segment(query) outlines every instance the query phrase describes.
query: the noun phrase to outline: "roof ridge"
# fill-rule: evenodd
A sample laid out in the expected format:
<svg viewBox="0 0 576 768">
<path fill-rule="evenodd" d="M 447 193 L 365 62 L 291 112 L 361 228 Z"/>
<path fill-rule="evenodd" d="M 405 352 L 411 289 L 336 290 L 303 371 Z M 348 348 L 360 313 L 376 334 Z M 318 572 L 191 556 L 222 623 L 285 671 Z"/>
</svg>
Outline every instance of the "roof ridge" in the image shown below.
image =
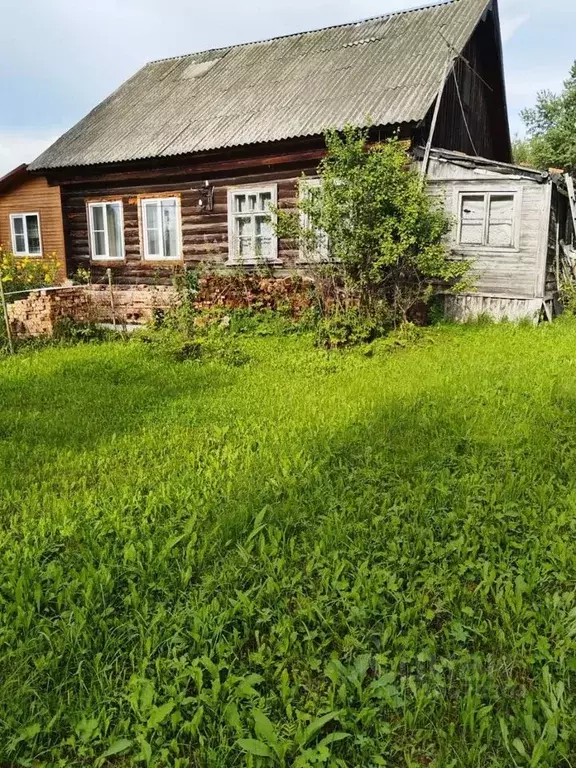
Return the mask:
<svg viewBox="0 0 576 768">
<path fill-rule="evenodd" d="M 353 21 L 330 25 L 310 30 L 306 30 L 252 41 L 196 51 L 190 53 L 157 59 L 149 61 L 145 66 L 184 59 L 196 56 L 234 50 L 251 46 L 322 32 L 350 27 L 372 22 L 432 9 L 442 6 L 456 4 L 464 0 L 438 0 L 428 5 L 412 7 L 403 10 L 393 11 L 389 13 L 365 18 Z"/>
</svg>

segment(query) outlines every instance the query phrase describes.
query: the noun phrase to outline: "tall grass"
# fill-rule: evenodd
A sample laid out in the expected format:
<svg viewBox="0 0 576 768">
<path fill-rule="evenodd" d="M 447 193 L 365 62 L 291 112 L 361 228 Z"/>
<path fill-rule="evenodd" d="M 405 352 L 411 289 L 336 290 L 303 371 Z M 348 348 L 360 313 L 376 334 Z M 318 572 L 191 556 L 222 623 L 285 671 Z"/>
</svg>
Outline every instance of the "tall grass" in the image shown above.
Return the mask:
<svg viewBox="0 0 576 768">
<path fill-rule="evenodd" d="M 390 354 L 325 354 L 301 336 L 248 339 L 242 343 L 251 360 L 245 367 L 160 361 L 137 343 L 52 349 L 0 362 L 0 764 L 32 766 L 136 765 L 214 768 L 237 766 L 478 766 L 571 766 L 576 754 L 576 323 L 562 323 L 537 329 L 501 326 L 437 330 L 432 344 Z"/>
</svg>

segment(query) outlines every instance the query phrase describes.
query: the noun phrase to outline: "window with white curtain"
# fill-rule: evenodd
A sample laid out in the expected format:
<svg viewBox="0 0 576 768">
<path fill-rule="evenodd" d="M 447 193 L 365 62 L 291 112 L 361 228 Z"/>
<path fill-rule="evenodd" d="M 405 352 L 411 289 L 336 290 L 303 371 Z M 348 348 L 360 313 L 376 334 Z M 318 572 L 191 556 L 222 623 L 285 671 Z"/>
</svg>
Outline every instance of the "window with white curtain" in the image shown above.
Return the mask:
<svg viewBox="0 0 576 768">
<path fill-rule="evenodd" d="M 330 261 L 330 245 L 329 238 L 326 232 L 320 229 L 313 229 L 311 223 L 307 214 L 301 211 L 300 218 L 301 225 L 304 230 L 312 232 L 314 236 L 309 241 L 301 243 L 299 260 L 304 263 L 323 262 Z M 299 195 L 301 200 L 318 193 L 321 189 L 321 179 L 312 177 L 300 180 L 299 191 Z"/>
<path fill-rule="evenodd" d="M 231 262 L 254 264 L 263 261 L 275 261 L 277 257 L 277 239 L 273 226 L 273 213 L 270 208 L 276 205 L 277 199 L 277 186 L 265 187 L 267 188 L 239 189 L 229 190 L 228 205 L 229 239 L 229 258 Z"/>
<path fill-rule="evenodd" d="M 182 254 L 180 216 L 180 202 L 178 198 L 160 198 L 156 199 L 146 198 L 141 201 L 143 240 L 144 238 L 144 258 L 148 260 L 177 260 L 181 258 Z"/>
<path fill-rule="evenodd" d="M 460 193 L 459 203 L 458 242 L 461 246 L 472 247 L 477 246 L 501 249 L 517 247 L 516 226 L 516 194 L 511 192 L 476 192 L 472 191 Z"/>
<path fill-rule="evenodd" d="M 12 244 L 13 254 L 20 256 L 42 256 L 42 250 L 40 228 L 40 218 L 38 213 L 17 213 L 10 216 Z"/>
<path fill-rule="evenodd" d="M 121 201 L 89 202 L 89 221 L 91 256 L 93 260 L 123 260 L 125 256 L 123 224 L 123 210 Z"/>
</svg>

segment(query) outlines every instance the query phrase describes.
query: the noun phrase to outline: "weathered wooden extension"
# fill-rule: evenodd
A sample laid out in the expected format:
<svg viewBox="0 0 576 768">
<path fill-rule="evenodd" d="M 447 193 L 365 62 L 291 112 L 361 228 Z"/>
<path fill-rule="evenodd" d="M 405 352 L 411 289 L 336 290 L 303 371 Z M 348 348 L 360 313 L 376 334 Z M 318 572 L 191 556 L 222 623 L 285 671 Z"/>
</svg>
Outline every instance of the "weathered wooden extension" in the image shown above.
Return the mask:
<svg viewBox="0 0 576 768">
<path fill-rule="evenodd" d="M 566 268 L 563 244 L 568 252 L 576 242 L 565 182 L 562 176 L 440 150 L 433 150 L 428 171 L 431 191 L 442 199 L 454 222 L 450 243 L 454 257 L 471 260 L 475 289 L 473 293 L 447 298 L 449 313 L 458 318 L 487 314 L 500 319 L 538 318 L 542 315 L 552 318 L 563 272 Z"/>
</svg>

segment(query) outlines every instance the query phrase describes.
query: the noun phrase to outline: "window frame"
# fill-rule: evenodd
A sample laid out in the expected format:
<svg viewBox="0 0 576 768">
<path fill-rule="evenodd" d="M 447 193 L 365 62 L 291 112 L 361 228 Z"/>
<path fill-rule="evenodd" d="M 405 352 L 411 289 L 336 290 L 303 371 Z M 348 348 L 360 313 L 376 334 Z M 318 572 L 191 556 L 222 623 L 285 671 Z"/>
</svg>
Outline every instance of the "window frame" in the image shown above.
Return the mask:
<svg viewBox="0 0 576 768">
<path fill-rule="evenodd" d="M 35 211 L 20 213 L 10 213 L 10 226 L 12 245 L 12 250 L 15 257 L 43 258 L 43 248 L 40 213 Z M 26 224 L 26 217 L 35 216 L 37 220 L 38 226 L 39 241 L 40 249 L 38 253 L 30 253 L 29 244 L 28 232 Z M 16 219 L 24 219 L 23 233 L 25 240 L 25 251 L 18 252 L 16 248 L 16 234 L 14 225 Z"/>
<path fill-rule="evenodd" d="M 124 218 L 124 208 L 122 199 L 115 198 L 106 200 L 97 200 L 87 201 L 87 211 L 90 253 L 91 261 L 98 262 L 116 262 L 125 261 L 126 256 L 125 245 Z M 106 205 L 118 205 L 120 210 L 121 254 L 121 256 L 109 256 L 109 240 L 108 223 L 106 213 Z M 92 210 L 96 208 L 104 208 L 103 220 L 105 225 L 104 232 L 106 255 L 97 255 L 96 250 L 95 235 L 96 231 L 93 224 Z"/>
<path fill-rule="evenodd" d="M 310 258 L 310 254 L 306 250 L 302 243 L 300 242 L 298 263 L 303 264 L 326 264 L 335 262 L 330 255 L 330 249 L 329 238 L 327 234 L 323 232 L 326 241 L 316 254 L 316 258 Z M 298 187 L 298 196 L 300 202 L 307 188 L 320 188 L 322 185 L 322 178 L 310 176 L 299 180 Z M 309 218 L 304 212 L 300 211 L 300 223 L 303 228 L 310 227 Z"/>
<path fill-rule="evenodd" d="M 141 242 L 141 251 L 143 260 L 147 262 L 156 262 L 167 263 L 182 261 L 183 257 L 182 219 L 181 212 L 181 197 L 175 194 L 169 194 L 162 196 L 141 196 L 138 203 L 139 211 Z M 148 205 L 155 204 L 160 211 L 158 218 L 159 224 L 158 231 L 160 248 L 161 254 L 164 250 L 164 236 L 163 229 L 161 225 L 161 204 L 174 200 L 176 204 L 176 232 L 177 254 L 174 256 L 167 256 L 155 254 L 150 254 L 149 250 L 148 237 L 147 214 L 146 209 Z"/>
<path fill-rule="evenodd" d="M 267 193 L 271 194 L 270 207 L 277 207 L 278 195 L 278 184 L 263 184 L 261 185 L 240 186 L 228 188 L 227 203 L 228 233 L 228 264 L 235 266 L 256 266 L 260 264 L 279 265 L 278 253 L 279 239 L 274 229 L 272 230 L 270 255 L 258 257 L 254 255 L 249 258 L 241 258 L 236 248 L 235 223 L 237 218 L 255 217 L 264 213 L 260 211 L 238 213 L 234 212 L 234 200 L 237 195 L 256 195 Z M 272 225 L 276 220 L 276 216 L 270 211 L 270 218 Z M 254 243 L 256 236 L 254 226 L 252 237 Z"/>
<path fill-rule="evenodd" d="M 480 186 L 468 185 L 470 186 L 459 186 L 455 189 L 454 206 L 456 225 L 454 236 L 456 250 L 467 253 L 471 252 L 486 253 L 503 253 L 520 252 L 520 247 L 522 200 L 522 187 L 499 187 L 492 185 L 488 186 L 484 185 Z M 512 241 L 510 246 L 494 246 L 487 243 L 477 244 L 462 243 L 461 238 L 463 221 L 461 213 L 464 198 L 471 196 L 484 196 L 484 220 L 483 239 L 487 241 L 490 217 L 490 198 L 495 197 L 513 197 L 512 218 Z"/>
</svg>

